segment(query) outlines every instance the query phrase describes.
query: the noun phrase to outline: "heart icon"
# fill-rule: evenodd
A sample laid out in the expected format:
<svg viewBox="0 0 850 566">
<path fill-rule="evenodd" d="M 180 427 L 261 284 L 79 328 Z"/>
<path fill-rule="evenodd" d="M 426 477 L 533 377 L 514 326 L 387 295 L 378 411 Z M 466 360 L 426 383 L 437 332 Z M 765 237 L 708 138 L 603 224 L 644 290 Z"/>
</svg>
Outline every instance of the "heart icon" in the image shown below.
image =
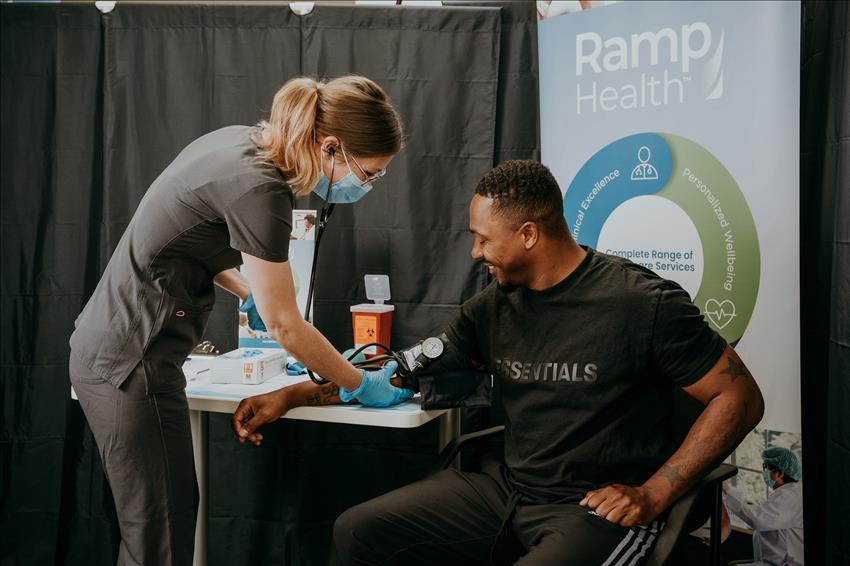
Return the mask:
<svg viewBox="0 0 850 566">
<path fill-rule="evenodd" d="M 729 324 L 736 315 L 735 304 L 730 300 L 726 299 L 721 302 L 714 299 L 708 299 L 705 304 L 704 313 L 712 323 L 716 326 L 718 330 L 721 330 Z"/>
</svg>

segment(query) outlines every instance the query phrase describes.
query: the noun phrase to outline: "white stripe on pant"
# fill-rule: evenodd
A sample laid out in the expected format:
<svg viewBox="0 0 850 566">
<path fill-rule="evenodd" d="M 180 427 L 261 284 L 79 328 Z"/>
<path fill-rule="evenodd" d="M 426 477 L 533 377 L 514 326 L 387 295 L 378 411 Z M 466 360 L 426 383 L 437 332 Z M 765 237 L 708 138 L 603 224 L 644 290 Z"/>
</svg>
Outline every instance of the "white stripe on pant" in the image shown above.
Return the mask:
<svg viewBox="0 0 850 566">
<path fill-rule="evenodd" d="M 641 559 L 652 546 L 653 543 L 665 524 L 658 521 L 654 521 L 648 526 L 632 527 L 621 542 L 615 549 L 602 566 L 633 566 Z"/>
</svg>

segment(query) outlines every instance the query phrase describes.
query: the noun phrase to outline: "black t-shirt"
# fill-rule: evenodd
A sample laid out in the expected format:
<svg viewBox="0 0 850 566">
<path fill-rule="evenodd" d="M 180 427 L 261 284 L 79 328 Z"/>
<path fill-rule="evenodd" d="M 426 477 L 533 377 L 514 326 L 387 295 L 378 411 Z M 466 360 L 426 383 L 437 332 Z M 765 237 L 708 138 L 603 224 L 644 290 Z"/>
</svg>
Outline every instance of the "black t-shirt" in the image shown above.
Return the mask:
<svg viewBox="0 0 850 566">
<path fill-rule="evenodd" d="M 671 435 L 671 399 L 674 386 L 684 387 L 697 381 L 713 367 L 725 348 L 725 340 L 710 328 L 681 286 L 627 260 L 588 249 L 586 258 L 566 279 L 544 291 L 523 289 L 505 290 L 494 283 L 465 303 L 445 334 L 477 364 L 483 364 L 494 376 L 496 397 L 503 405 L 506 416 L 505 460 L 516 488 L 531 502 L 578 502 L 588 490 L 612 483 L 639 485 L 656 472 L 673 451 Z"/>
<path fill-rule="evenodd" d="M 287 261 L 294 195 L 276 168 L 258 158 L 256 145 L 250 140 L 255 127 L 230 126 L 207 134 L 188 145 L 150 186 L 116 248 L 99 283 L 77 321 L 70 341 L 73 352 L 97 375 L 118 387 L 143 357 L 152 357 L 178 366 L 199 340 L 215 300 L 213 279 L 216 274 L 242 263 L 240 251 L 273 262 Z"/>
</svg>

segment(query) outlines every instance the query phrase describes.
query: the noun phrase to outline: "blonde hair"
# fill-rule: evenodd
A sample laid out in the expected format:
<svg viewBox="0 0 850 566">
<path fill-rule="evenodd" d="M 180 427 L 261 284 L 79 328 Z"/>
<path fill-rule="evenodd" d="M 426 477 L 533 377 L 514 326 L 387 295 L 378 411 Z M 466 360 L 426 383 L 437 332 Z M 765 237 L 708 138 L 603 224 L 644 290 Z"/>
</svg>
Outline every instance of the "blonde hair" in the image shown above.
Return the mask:
<svg viewBox="0 0 850 566">
<path fill-rule="evenodd" d="M 311 78 L 302 77 L 288 80 L 275 95 L 269 120 L 260 122 L 253 140 L 259 148 L 259 156 L 279 169 L 297 197 L 309 193 L 318 181 L 322 171 L 320 153 L 316 151 L 316 142 L 322 137 L 330 135 L 338 137 L 348 153 L 361 157 L 396 155 L 403 147 L 403 136 L 400 118 L 385 92 L 376 83 L 362 76 L 345 76 L 326 82 L 318 82 Z"/>
</svg>

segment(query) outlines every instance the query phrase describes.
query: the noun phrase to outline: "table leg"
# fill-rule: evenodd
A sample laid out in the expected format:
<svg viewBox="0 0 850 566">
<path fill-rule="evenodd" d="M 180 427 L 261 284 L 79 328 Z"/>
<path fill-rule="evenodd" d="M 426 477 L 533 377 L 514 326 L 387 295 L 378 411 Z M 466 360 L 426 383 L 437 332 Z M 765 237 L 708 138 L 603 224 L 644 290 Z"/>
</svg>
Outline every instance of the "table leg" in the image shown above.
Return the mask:
<svg viewBox="0 0 850 566">
<path fill-rule="evenodd" d="M 193 566 L 206 566 L 207 562 L 206 556 L 207 528 L 207 483 L 208 471 L 207 466 L 208 416 L 205 412 L 190 410 L 190 421 L 192 436 L 195 468 L 199 493 L 199 501 L 194 548 Z"/>
<path fill-rule="evenodd" d="M 449 410 L 439 417 L 439 449 L 441 452 L 449 442 L 460 436 L 460 409 L 456 408 Z M 456 468 L 460 468 L 460 458 L 458 455 L 450 466 Z"/>
</svg>

